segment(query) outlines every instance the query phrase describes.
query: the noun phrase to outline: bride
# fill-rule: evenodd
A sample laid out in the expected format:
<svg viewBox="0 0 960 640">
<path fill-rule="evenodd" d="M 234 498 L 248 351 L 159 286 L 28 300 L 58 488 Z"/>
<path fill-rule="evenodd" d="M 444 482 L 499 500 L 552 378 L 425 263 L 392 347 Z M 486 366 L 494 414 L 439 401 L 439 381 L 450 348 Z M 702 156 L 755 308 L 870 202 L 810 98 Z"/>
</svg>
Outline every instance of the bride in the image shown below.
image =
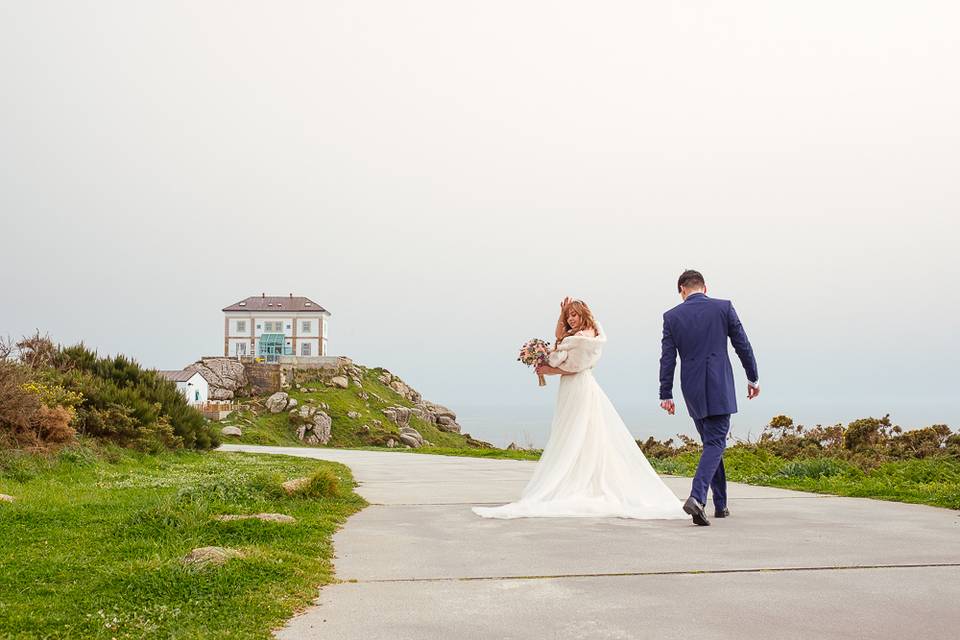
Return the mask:
<svg viewBox="0 0 960 640">
<path fill-rule="evenodd" d="M 556 332 L 557 342 L 545 365 L 538 367 L 537 374 L 561 375 L 555 413 L 548 441 L 533 475 L 517 502 L 495 507 L 473 507 L 475 513 L 486 518 L 549 517 L 614 517 L 644 519 L 686 519 L 681 503 L 654 471 L 613 406 L 594 378 L 591 369 L 598 362 L 606 336 L 585 303 L 567 298 L 562 303 Z"/>
</svg>

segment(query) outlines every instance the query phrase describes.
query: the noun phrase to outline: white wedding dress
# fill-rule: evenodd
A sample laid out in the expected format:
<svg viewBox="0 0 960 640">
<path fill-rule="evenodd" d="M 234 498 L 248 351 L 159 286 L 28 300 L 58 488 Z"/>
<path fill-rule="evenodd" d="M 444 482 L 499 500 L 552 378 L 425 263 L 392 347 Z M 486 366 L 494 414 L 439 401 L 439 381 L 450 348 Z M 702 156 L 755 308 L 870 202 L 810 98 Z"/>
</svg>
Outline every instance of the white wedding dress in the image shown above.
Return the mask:
<svg viewBox="0 0 960 640">
<path fill-rule="evenodd" d="M 599 358 L 606 336 L 600 327 L 597 336 L 579 334 L 565 338 L 550 356 L 549 364 L 575 374 L 560 376 L 558 396 L 549 438 L 534 474 L 516 502 L 494 507 L 473 507 L 473 513 L 486 518 L 557 517 L 613 517 L 643 519 L 688 519 L 680 501 L 659 477 L 649 463 L 615 409 L 594 378 L 591 369 Z"/>
</svg>

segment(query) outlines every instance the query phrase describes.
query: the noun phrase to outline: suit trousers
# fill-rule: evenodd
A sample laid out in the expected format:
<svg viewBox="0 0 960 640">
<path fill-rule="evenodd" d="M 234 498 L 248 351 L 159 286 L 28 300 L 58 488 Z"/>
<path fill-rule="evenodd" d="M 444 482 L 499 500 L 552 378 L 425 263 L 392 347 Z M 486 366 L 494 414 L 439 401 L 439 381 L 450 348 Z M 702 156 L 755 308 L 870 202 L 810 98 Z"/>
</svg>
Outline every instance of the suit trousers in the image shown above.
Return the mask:
<svg viewBox="0 0 960 640">
<path fill-rule="evenodd" d="M 703 443 L 703 450 L 692 484 L 691 496 L 701 504 L 706 504 L 708 487 L 712 490 L 714 503 L 717 509 L 725 509 L 727 500 L 726 479 L 723 458 L 727 437 L 730 427 L 731 414 L 710 416 L 699 419 L 694 419 L 695 425 Z"/>
</svg>

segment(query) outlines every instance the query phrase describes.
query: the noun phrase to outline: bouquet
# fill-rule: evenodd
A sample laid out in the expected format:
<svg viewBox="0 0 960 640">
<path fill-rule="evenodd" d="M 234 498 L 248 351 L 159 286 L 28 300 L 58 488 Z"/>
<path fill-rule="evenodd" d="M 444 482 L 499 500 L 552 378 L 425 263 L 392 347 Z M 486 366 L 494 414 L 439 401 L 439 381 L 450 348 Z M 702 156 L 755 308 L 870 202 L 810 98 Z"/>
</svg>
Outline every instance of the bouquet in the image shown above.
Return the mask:
<svg viewBox="0 0 960 640">
<path fill-rule="evenodd" d="M 528 366 L 535 366 L 545 363 L 550 352 L 550 345 L 545 341 L 538 339 L 531 339 L 522 346 L 517 360 Z M 539 386 L 545 386 L 546 382 L 544 376 L 538 374 Z"/>
</svg>

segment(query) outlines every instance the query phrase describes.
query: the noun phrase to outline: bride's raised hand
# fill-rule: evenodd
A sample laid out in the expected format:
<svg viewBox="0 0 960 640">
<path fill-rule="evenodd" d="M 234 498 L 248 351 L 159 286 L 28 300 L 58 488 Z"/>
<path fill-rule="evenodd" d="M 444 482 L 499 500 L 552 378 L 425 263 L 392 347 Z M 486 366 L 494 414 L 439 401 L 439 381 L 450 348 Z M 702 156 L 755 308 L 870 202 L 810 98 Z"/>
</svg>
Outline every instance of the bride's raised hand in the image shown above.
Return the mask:
<svg viewBox="0 0 960 640">
<path fill-rule="evenodd" d="M 565 336 L 566 326 L 565 319 L 566 309 L 572 300 L 569 296 L 564 298 L 560 305 L 560 313 L 555 332 L 555 337 L 558 342 Z"/>
</svg>

